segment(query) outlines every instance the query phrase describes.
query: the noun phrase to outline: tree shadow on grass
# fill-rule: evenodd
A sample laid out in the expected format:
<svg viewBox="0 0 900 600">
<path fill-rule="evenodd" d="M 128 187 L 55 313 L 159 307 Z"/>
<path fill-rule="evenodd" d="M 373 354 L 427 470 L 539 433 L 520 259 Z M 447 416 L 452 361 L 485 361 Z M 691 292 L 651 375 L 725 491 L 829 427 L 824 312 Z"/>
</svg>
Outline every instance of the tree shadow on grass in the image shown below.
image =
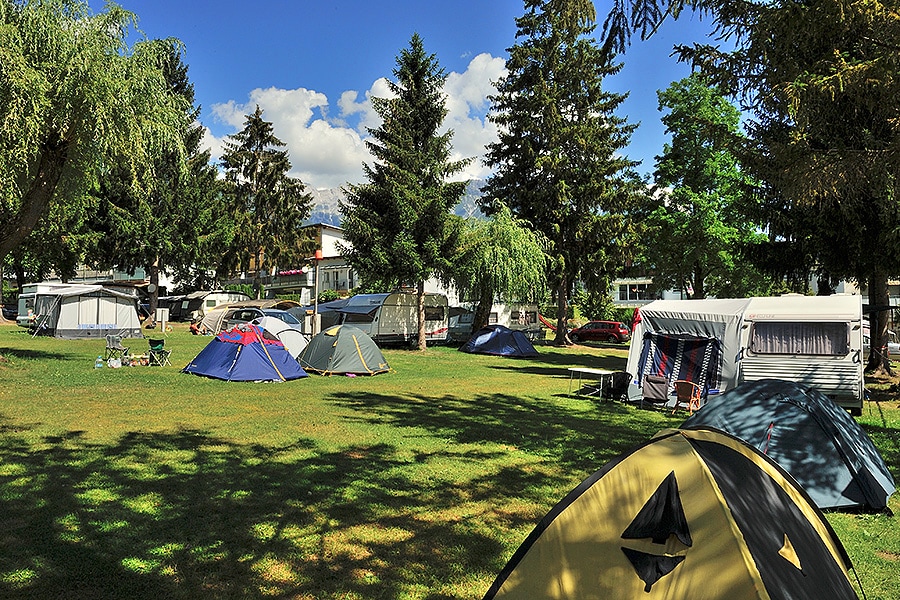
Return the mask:
<svg viewBox="0 0 900 600">
<path fill-rule="evenodd" d="M 0 356 L 8 358 L 24 359 L 29 360 L 51 360 L 55 361 L 62 360 L 81 360 L 81 356 L 56 352 L 49 352 L 40 350 L 4 347 L 0 347 Z"/>
<path fill-rule="evenodd" d="M 351 445 L 339 451 L 323 451 L 306 438 L 284 447 L 234 443 L 201 430 L 185 429 L 168 433 L 130 433 L 109 444 L 92 442 L 76 431 L 34 441 L 22 427 L 7 420 L 0 429 L 0 598 L 151 599 L 401 597 L 438 599 L 476 596 L 484 592 L 453 592 L 483 582 L 485 590 L 507 554 L 507 531 L 532 525 L 538 517 L 532 508 L 516 508 L 524 500 L 546 506 L 550 470 L 524 470 L 512 464 L 484 468 L 500 451 L 450 445 L 444 451 L 408 453 L 388 444 Z M 443 399 L 444 409 L 420 405 L 420 414 L 387 397 L 353 396 L 337 400 L 363 412 L 358 419 L 392 419 L 401 424 L 423 424 L 466 442 L 497 438 L 476 424 L 492 411 L 523 431 L 506 438 L 538 452 L 562 453 L 566 424 L 551 427 L 545 436 L 526 417 L 535 407 L 508 397 L 478 399 L 483 405 L 470 415 L 463 414 L 464 404 L 452 398 Z M 470 481 L 425 478 L 410 465 L 435 460 L 472 464 Z M 581 442 L 589 437 L 586 422 L 575 434 Z M 571 464 L 591 463 L 573 450 Z M 548 419 L 565 418 L 552 412 L 537 416 Z"/>
<path fill-rule="evenodd" d="M 362 392 L 335 396 L 329 400 L 349 410 L 347 419 L 394 428 L 398 442 L 348 443 L 339 449 L 324 449 L 304 437 L 285 447 L 232 441 L 202 430 L 184 429 L 172 432 L 132 432 L 109 443 L 93 442 L 77 430 L 38 439 L 28 425 L 0 417 L 0 597 L 13 600 L 29 598 L 156 599 L 403 597 L 433 600 L 477 597 L 485 591 L 525 532 L 580 479 L 667 424 L 657 415 L 643 414 L 616 403 L 574 404 L 503 394 L 484 394 L 473 398 L 376 395 Z M 423 429 L 449 444 L 415 444 Z"/>
<path fill-rule="evenodd" d="M 542 398 L 502 394 L 484 394 L 469 398 L 445 396 L 439 398 L 417 395 L 400 397 L 361 392 L 337 395 L 332 401 L 355 410 L 357 414 L 354 419 L 368 423 L 423 428 L 438 436 L 443 436 L 462 444 L 500 444 L 549 459 L 566 471 L 590 474 L 612 458 L 649 438 L 660 429 L 677 426 L 684 416 L 671 416 L 666 413 L 637 410 L 617 402 L 596 402 L 591 411 L 575 411 L 564 403 L 555 404 Z"/>
<path fill-rule="evenodd" d="M 131 433 L 108 445 L 91 442 L 77 432 L 29 442 L 9 426 L 0 435 L 0 598 L 155 599 L 418 597 L 435 600 L 469 596 L 451 590 L 480 573 L 488 585 L 506 548 L 503 533 L 535 519 L 531 512 L 494 512 L 493 506 L 506 506 L 519 497 L 540 498 L 546 475 L 510 467 L 477 469 L 469 482 L 424 478 L 389 444 L 353 445 L 338 451 L 323 451 L 303 438 L 286 448 L 234 443 L 203 431 L 185 429 L 171 433 Z M 447 447 L 440 459 L 483 465 L 491 453 Z M 480 515 L 466 513 L 465 506 L 482 506 Z M 430 461 L 434 456 L 418 455 L 414 461 Z"/>
</svg>

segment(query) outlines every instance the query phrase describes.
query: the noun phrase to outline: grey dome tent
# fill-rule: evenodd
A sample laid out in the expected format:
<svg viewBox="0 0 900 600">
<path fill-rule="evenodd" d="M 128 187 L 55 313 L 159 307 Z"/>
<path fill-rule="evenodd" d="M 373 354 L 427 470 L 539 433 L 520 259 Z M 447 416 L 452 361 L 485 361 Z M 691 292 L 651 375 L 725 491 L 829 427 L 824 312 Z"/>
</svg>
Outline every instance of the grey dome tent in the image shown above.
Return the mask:
<svg viewBox="0 0 900 600">
<path fill-rule="evenodd" d="M 814 388 L 779 379 L 764 379 L 742 384 L 718 396 L 712 396 L 706 406 L 682 423 L 682 428 L 714 428 L 735 436 L 772 458 L 798 481 L 821 509 L 885 510 L 889 496 L 895 491 L 894 480 L 883 459 L 865 432 L 847 412 Z"/>
<path fill-rule="evenodd" d="M 522 331 L 514 330 L 501 325 L 489 325 L 474 333 L 466 343 L 458 349 L 464 352 L 523 358 L 540 356 L 529 339 Z"/>
<path fill-rule="evenodd" d="M 297 359 L 304 370 L 316 372 L 323 375 L 340 374 L 349 374 L 372 375 L 389 371 L 390 368 L 377 345 L 365 332 L 358 328 L 346 325 L 337 325 L 314 335 Z"/>
</svg>

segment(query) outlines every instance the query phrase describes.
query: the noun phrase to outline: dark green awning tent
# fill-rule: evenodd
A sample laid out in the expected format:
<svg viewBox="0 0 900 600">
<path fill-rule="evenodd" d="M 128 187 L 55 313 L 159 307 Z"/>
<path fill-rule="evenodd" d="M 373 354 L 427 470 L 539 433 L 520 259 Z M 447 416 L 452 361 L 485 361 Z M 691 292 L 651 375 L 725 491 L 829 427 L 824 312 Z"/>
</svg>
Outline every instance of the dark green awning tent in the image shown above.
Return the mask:
<svg viewBox="0 0 900 600">
<path fill-rule="evenodd" d="M 499 599 L 734 600 L 839 600 L 859 598 L 848 576 L 851 561 L 824 516 L 791 477 L 767 457 L 732 436 L 712 430 L 668 430 L 606 465 L 578 486 L 545 516 L 507 563 L 484 598 Z"/>
<path fill-rule="evenodd" d="M 847 412 L 814 388 L 779 379 L 766 379 L 744 383 L 718 396 L 711 397 L 707 405 L 684 422 L 682 428 L 701 427 L 721 430 L 737 437 L 766 454 L 792 475 L 805 489 L 820 509 L 886 510 L 889 496 L 895 491 L 894 480 L 882 457 L 863 429 Z"/>
<path fill-rule="evenodd" d="M 390 368 L 380 350 L 373 340 L 361 329 L 347 325 L 339 325 L 329 328 L 315 335 L 296 359 L 305 370 L 319 373 L 323 375 L 343 374 L 372 375 L 389 371 Z"/>
</svg>

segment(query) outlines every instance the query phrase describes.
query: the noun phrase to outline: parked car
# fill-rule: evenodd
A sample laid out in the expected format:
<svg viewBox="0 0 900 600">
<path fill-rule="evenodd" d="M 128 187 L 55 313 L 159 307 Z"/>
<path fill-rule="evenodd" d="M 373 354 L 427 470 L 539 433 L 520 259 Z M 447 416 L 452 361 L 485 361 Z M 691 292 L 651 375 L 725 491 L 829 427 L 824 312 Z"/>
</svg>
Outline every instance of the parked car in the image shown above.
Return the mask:
<svg viewBox="0 0 900 600">
<path fill-rule="evenodd" d="M 2 307 L 2 314 L 3 318 L 11 321 L 15 321 L 18 315 L 18 304 L 4 304 Z"/>
<path fill-rule="evenodd" d="M 586 341 L 603 341 L 615 343 L 621 343 L 629 341 L 631 335 L 630 328 L 625 324 L 621 322 L 609 321 L 591 321 L 569 332 L 569 337 L 573 342 Z"/>
<path fill-rule="evenodd" d="M 266 315 L 262 309 L 255 307 L 236 307 L 228 309 L 222 321 L 222 330 L 227 330 L 241 323 L 247 323 Z"/>
<path fill-rule="evenodd" d="M 284 310 L 276 309 L 261 309 L 265 316 L 277 318 L 293 328 L 302 331 L 302 324 L 296 316 L 291 313 Z"/>
</svg>

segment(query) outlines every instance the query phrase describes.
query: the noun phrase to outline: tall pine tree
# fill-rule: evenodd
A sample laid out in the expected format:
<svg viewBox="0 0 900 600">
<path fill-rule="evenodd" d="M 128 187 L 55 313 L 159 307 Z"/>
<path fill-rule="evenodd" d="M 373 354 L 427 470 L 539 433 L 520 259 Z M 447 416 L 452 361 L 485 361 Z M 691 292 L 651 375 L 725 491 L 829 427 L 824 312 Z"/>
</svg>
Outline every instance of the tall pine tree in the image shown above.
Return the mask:
<svg viewBox="0 0 900 600">
<path fill-rule="evenodd" d="M 508 73 L 499 83 L 490 118 L 499 128 L 499 140 L 489 146 L 485 162 L 495 169 L 484 190 L 482 206 L 490 214 L 496 201 L 506 203 L 517 217 L 530 222 L 549 239 L 549 281 L 555 288 L 558 311 L 557 344 L 566 342 L 565 321 L 570 297 L 576 281 L 583 281 L 589 289 L 606 292 L 628 249 L 631 226 L 626 214 L 642 187 L 632 168 L 637 164 L 621 154 L 635 127 L 614 114 L 626 96 L 603 91 L 603 79 L 618 72 L 622 66 L 612 64 L 612 57 L 601 50 L 593 38 L 593 5 L 576 0 L 525 0 L 525 15 L 517 19 L 517 43 L 509 50 Z"/>
<path fill-rule="evenodd" d="M 447 112 L 443 87 L 446 76 L 434 54 L 426 54 L 420 35 L 414 34 L 407 49 L 402 50 L 396 60 L 395 81 L 388 82 L 393 97 L 372 99 L 373 107 L 383 121 L 381 127 L 368 129 L 372 138 L 366 142 L 376 162 L 363 168 L 369 183 L 346 186 L 346 200 L 340 203 L 346 240 L 353 246 L 346 250 L 346 257 L 367 286 L 397 286 L 403 284 L 416 284 L 418 297 L 418 348 L 425 350 L 424 283 L 430 277 L 447 271 L 455 242 L 450 224 L 452 210 L 464 192 L 466 182 L 448 182 L 449 177 L 460 172 L 469 161 L 450 161 L 452 131 L 439 133 Z"/>
<path fill-rule="evenodd" d="M 286 145 L 274 135 L 272 124 L 262 119 L 262 110 L 257 106 L 253 114 L 247 115 L 243 130 L 229 137 L 222 160 L 226 175 L 226 194 L 235 224 L 233 242 L 225 257 L 225 267 L 253 270 L 255 296 L 261 296 L 261 274 L 266 268 L 276 266 L 278 259 L 297 261 L 296 251 L 305 235 L 300 228 L 312 209 L 312 199 L 301 180 L 287 175 L 291 168 L 287 151 L 278 149 Z"/>
</svg>

